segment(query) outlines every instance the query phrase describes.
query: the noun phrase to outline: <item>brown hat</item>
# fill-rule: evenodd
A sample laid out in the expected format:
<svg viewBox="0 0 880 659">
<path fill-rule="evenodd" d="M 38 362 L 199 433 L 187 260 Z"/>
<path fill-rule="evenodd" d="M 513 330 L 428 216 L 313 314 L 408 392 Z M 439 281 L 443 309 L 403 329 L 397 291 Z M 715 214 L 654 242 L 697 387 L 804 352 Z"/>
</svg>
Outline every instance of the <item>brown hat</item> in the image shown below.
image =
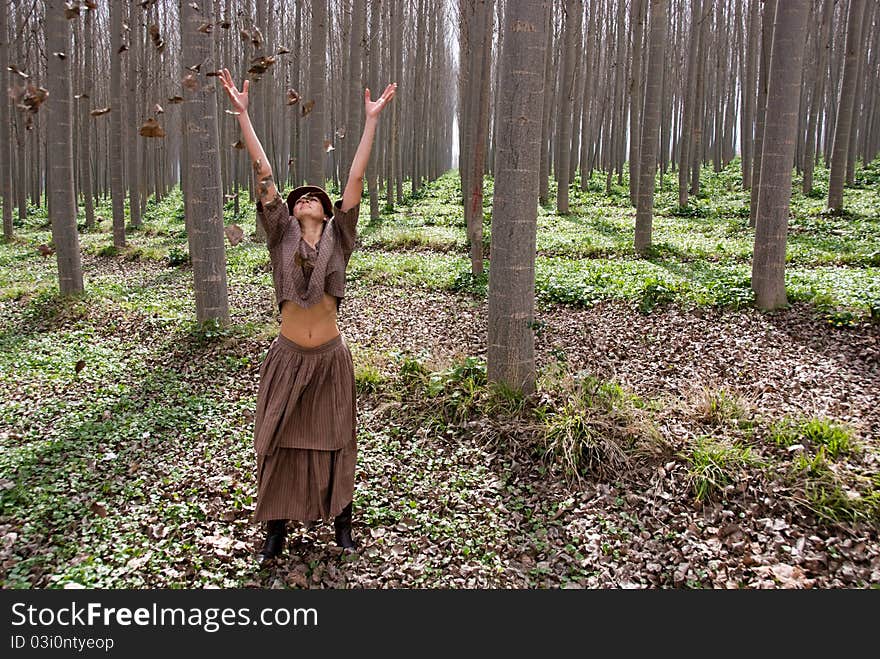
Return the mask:
<svg viewBox="0 0 880 659">
<path fill-rule="evenodd" d="M 294 207 L 297 200 L 306 193 L 311 193 L 315 195 L 320 199 L 326 216 L 330 218 L 333 214 L 333 206 L 330 198 L 326 191 L 317 186 L 305 185 L 296 188 L 290 192 L 287 198 L 287 204 L 291 215 L 294 215 Z"/>
</svg>

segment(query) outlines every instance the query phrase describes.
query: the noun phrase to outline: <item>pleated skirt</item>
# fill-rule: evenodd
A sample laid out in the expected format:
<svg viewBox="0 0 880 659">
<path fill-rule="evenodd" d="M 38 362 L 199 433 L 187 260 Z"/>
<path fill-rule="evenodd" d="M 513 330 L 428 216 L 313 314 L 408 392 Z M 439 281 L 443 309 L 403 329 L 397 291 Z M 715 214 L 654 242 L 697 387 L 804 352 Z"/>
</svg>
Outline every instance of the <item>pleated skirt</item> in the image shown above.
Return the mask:
<svg viewBox="0 0 880 659">
<path fill-rule="evenodd" d="M 336 516 L 352 500 L 357 452 L 356 433 L 356 395 L 352 355 L 341 334 L 318 346 L 306 348 L 279 334 L 273 342 L 261 367 L 254 432 L 258 493 L 253 519 L 259 521 L 278 519 L 305 521 L 327 520 Z"/>
</svg>

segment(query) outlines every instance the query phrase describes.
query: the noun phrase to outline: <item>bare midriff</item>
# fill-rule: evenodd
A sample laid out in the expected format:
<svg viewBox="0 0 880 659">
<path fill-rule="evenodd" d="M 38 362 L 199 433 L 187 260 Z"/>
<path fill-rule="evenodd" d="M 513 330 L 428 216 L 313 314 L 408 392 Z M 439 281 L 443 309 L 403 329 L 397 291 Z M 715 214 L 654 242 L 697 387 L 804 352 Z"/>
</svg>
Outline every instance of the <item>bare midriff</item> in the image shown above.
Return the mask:
<svg viewBox="0 0 880 659">
<path fill-rule="evenodd" d="M 304 347 L 313 347 L 323 344 L 340 334 L 337 324 L 337 313 L 336 298 L 328 293 L 324 293 L 322 300 L 313 306 L 305 309 L 289 299 L 283 301 L 281 311 L 282 316 L 280 333 L 287 338 Z"/>
</svg>

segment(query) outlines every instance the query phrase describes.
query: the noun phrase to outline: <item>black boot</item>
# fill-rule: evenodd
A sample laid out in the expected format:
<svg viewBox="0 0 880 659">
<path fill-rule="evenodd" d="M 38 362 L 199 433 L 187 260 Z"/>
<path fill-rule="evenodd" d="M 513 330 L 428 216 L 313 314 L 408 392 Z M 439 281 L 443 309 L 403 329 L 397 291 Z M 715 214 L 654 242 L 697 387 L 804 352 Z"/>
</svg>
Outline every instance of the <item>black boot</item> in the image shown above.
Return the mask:
<svg viewBox="0 0 880 659">
<path fill-rule="evenodd" d="M 279 520 L 270 520 L 267 524 L 267 535 L 263 546 L 258 555 L 257 560 L 259 564 L 263 564 L 278 556 L 282 551 L 284 544 L 286 532 L 286 520 L 281 519 Z"/>
<path fill-rule="evenodd" d="M 352 514 L 352 502 L 350 502 L 334 520 L 335 536 L 337 545 L 345 549 L 356 549 L 358 545 L 352 538 L 351 532 Z"/>
</svg>

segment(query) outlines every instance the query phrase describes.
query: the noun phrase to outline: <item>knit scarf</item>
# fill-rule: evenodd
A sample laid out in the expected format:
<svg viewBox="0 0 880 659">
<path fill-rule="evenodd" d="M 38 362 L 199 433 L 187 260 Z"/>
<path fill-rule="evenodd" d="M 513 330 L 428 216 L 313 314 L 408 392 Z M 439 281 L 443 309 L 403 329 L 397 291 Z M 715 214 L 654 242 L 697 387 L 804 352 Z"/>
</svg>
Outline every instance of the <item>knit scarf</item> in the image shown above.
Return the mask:
<svg viewBox="0 0 880 659">
<path fill-rule="evenodd" d="M 325 220 L 321 236 L 318 242 L 314 248 L 303 239 L 300 222 L 293 216 L 291 220 L 292 241 L 295 246 L 290 256 L 290 261 L 285 264 L 285 268 L 291 275 L 296 294 L 295 302 L 305 308 L 313 306 L 323 299 L 324 287 L 328 264 L 335 247 L 334 228 L 331 224 L 333 219 Z"/>
</svg>

